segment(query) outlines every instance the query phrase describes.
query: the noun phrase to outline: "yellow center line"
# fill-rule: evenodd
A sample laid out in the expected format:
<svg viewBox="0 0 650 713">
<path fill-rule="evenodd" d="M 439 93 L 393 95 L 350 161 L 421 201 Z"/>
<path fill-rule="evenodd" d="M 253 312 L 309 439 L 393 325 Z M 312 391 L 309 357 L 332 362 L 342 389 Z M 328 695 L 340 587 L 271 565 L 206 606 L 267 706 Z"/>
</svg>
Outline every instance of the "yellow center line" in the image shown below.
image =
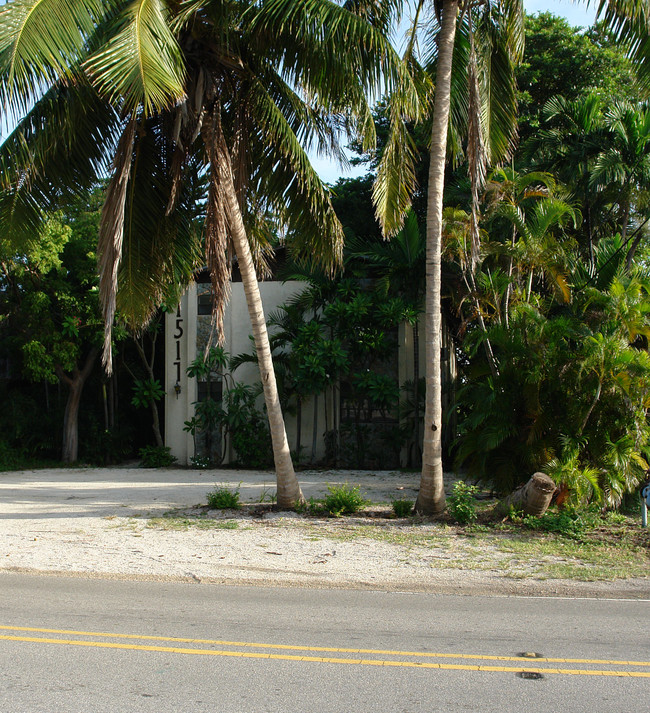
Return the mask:
<svg viewBox="0 0 650 713">
<path fill-rule="evenodd" d="M 275 660 L 372 666 L 378 666 L 470 671 L 554 674 L 596 676 L 650 678 L 650 672 L 632 671 L 594 670 L 493 666 L 451 664 L 405 661 L 389 661 L 383 660 L 305 656 L 251 652 L 214 650 L 128 644 L 109 642 L 57 639 L 0 635 L 0 640 L 111 649 L 171 653 L 178 654 Z"/>
<path fill-rule="evenodd" d="M 33 627 L 20 627 L 0 625 L 0 630 L 56 634 L 72 636 L 80 636 L 125 639 L 145 641 L 155 641 L 249 648 L 319 652 L 392 656 L 470 660 L 505 661 L 525 662 L 527 658 L 516 656 L 420 652 L 393 650 L 386 650 L 308 646 L 204 639 L 116 633 L 92 632 Z M 650 667 L 650 662 L 615 660 L 540 657 L 533 660 L 537 663 L 565 663 L 595 665 Z"/>
<path fill-rule="evenodd" d="M 107 641 L 85 641 L 77 639 L 57 639 L 23 636 L 0 635 L 0 640 L 69 646 L 83 646 L 93 648 L 156 652 L 202 656 L 223 656 L 237 658 L 259 659 L 321 663 L 355 664 L 365 666 L 388 666 L 406 668 L 425 668 L 452 671 L 483 671 L 513 673 L 540 673 L 591 676 L 617 676 L 637 678 L 650 678 L 650 671 L 619 671 L 580 669 L 568 669 L 522 666 L 493 666 L 462 664 L 431 663 L 420 661 L 386 661 L 378 659 L 339 658 L 319 656 L 294 656 L 283 654 L 205 649 L 192 649 L 173 646 L 149 646 L 141 644 L 123 644 Z M 121 638 L 146 638 L 171 641 L 183 641 L 193 643 L 228 644 L 228 642 L 221 642 L 199 639 L 174 639 L 170 637 L 138 637 L 134 634 L 92 634 L 88 632 L 71 632 L 66 630 L 46 629 L 38 629 L 34 627 L 14 627 L 0 626 L 0 629 L 18 631 L 46 631 L 63 634 L 74 634 L 88 636 L 113 636 Z M 390 655 L 437 656 L 425 653 L 355 649 L 326 649 L 322 647 L 296 647 L 282 646 L 274 647 L 270 644 L 253 644 L 240 642 L 240 645 L 282 649 L 291 648 L 302 650 L 324 650 L 342 653 L 366 653 Z M 523 662 L 521 658 L 503 656 L 502 660 Z M 575 659 L 581 663 L 595 663 L 587 659 Z M 459 654 L 458 658 L 470 658 L 469 655 Z M 499 657 L 485 656 L 489 661 Z M 536 659 L 543 663 L 552 659 Z M 440 654 L 446 658 L 454 654 Z M 603 662 L 620 664 L 625 662 Z M 572 661 L 569 659 L 560 659 L 560 661 Z M 483 658 L 477 655 L 472 658 Z"/>
</svg>

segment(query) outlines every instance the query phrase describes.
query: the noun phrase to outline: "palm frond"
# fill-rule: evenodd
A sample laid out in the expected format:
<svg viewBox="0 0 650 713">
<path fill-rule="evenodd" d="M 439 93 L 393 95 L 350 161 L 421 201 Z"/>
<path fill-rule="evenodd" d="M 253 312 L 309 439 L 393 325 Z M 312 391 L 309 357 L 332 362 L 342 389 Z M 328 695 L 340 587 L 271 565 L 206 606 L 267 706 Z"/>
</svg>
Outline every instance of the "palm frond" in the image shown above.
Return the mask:
<svg viewBox="0 0 650 713">
<path fill-rule="evenodd" d="M 84 67 L 99 92 L 128 112 L 133 111 L 140 107 L 148 114 L 157 109 L 171 106 L 184 96 L 184 69 L 181 53 L 175 37 L 171 30 L 167 4 L 161 0 L 137 0 L 126 5 L 118 17 L 114 19 L 115 31 L 108 42 L 84 62 Z"/>
<path fill-rule="evenodd" d="M 135 118 L 131 118 L 126 125 L 119 142 L 115 159 L 113 176 L 109 184 L 102 213 L 98 243 L 98 256 L 100 276 L 100 300 L 105 327 L 102 360 L 107 372 L 112 374 L 112 328 L 115 316 L 118 285 L 118 270 L 122 254 L 122 245 L 124 229 L 125 210 L 129 180 L 131 173 L 133 148 L 136 134 L 137 122 Z"/>
<path fill-rule="evenodd" d="M 77 66 L 83 55 L 85 43 L 99 21 L 114 3 L 95 0 L 13 0 L 0 8 L 0 103 L 16 118 L 25 114 L 28 109 L 41 95 L 45 88 L 62 77 L 71 79 L 71 68 Z"/>
<path fill-rule="evenodd" d="M 0 220 L 5 236 L 10 237 L 18 243 L 26 237 L 37 233 L 44 213 L 58 209 L 70 199 L 97 184 L 108 172 L 111 155 L 119 135 L 120 125 L 118 117 L 109 105 L 99 98 L 82 76 L 76 75 L 73 84 L 61 79 L 33 106 L 0 147 Z"/>
</svg>

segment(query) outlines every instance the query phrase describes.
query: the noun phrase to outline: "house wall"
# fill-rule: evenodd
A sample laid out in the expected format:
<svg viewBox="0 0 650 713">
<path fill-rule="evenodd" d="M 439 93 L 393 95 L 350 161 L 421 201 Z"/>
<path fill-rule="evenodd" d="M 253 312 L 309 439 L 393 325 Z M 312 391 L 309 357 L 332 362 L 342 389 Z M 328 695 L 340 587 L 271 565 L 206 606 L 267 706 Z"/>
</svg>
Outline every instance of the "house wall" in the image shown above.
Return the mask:
<svg viewBox="0 0 650 713">
<path fill-rule="evenodd" d="M 198 295 L 209 290 L 211 286 L 202 284 L 192 284 L 182 299 L 177 311 L 166 315 L 165 328 L 165 442 L 180 464 L 189 465 L 194 454 L 193 436 L 183 430 L 184 423 L 194 415 L 194 403 L 198 398 L 197 381 L 186 376 L 186 369 L 208 343 L 212 323 L 210 315 L 198 315 Z M 224 348 L 232 355 L 243 353 L 252 353 L 251 328 L 242 282 L 234 282 L 231 297 L 224 316 Z M 290 282 L 262 281 L 259 286 L 266 318 L 281 305 L 305 287 L 302 283 Z M 259 373 L 255 364 L 242 364 L 234 374 L 237 381 L 252 385 L 259 380 Z M 295 418 L 286 418 L 286 425 L 290 448 L 295 442 L 296 425 Z M 302 430 L 312 429 L 312 417 L 304 414 Z M 224 462 L 234 461 L 234 454 L 228 447 Z M 176 395 L 175 386 L 178 382 L 181 394 Z M 322 457 L 324 447 L 320 448 L 318 456 Z M 260 396 L 260 409 L 264 403 Z"/>
<path fill-rule="evenodd" d="M 209 292 L 211 286 L 204 284 L 192 284 L 182 299 L 177 311 L 166 315 L 165 328 L 165 441 L 180 464 L 189 465 L 194 454 L 194 443 L 191 435 L 183 430 L 184 423 L 194 415 L 194 403 L 198 398 L 197 380 L 187 378 L 186 369 L 208 343 L 212 324 L 210 315 L 199 315 L 197 301 L 200 294 Z M 325 456 L 324 432 L 338 422 L 339 405 L 337 397 L 330 393 L 325 397 L 319 394 L 315 410 L 313 399 L 303 402 L 302 411 L 301 446 L 304 460 L 311 460 L 314 423 L 316 417 L 316 444 L 315 457 L 317 461 Z M 252 352 L 251 329 L 242 282 L 234 282 L 231 297 L 224 316 L 224 348 L 232 355 Z M 266 318 L 280 306 L 304 288 L 304 282 L 261 281 L 260 290 Z M 402 324 L 398 331 L 398 376 L 400 384 L 414 378 L 413 357 L 414 343 L 412 326 Z M 443 323 L 443 410 L 447 409 L 451 402 L 451 392 L 456 375 L 453 344 L 448 330 Z M 251 384 L 259 382 L 259 373 L 255 364 L 243 364 L 233 373 L 236 381 Z M 295 415 L 285 414 L 288 441 L 292 452 L 296 446 L 297 423 Z M 421 319 L 419 349 L 420 378 L 425 375 L 424 323 Z M 225 463 L 234 461 L 236 456 L 227 443 Z M 402 465 L 407 463 L 408 455 L 404 449 L 401 455 Z M 263 399 L 260 395 L 259 408 L 263 407 Z M 176 393 L 176 384 L 180 387 L 180 393 Z"/>
<path fill-rule="evenodd" d="M 197 387 L 196 380 L 187 378 L 186 369 L 196 356 L 197 348 L 196 336 L 197 332 L 197 309 L 196 284 L 191 284 L 181 301 L 176 311 L 165 314 L 165 444 L 169 446 L 178 463 L 188 465 L 194 453 L 193 436 L 183 430 L 184 422 L 192 417 L 194 410 L 193 404 L 197 398 Z"/>
</svg>

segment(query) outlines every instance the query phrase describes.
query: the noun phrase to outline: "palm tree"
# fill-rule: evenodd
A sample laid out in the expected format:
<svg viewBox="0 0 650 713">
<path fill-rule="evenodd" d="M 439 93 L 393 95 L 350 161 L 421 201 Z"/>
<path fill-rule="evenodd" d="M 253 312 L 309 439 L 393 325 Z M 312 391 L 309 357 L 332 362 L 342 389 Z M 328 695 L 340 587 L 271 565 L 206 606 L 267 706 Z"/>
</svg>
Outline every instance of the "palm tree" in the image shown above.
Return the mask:
<svg viewBox="0 0 650 713">
<path fill-rule="evenodd" d="M 572 188 L 573 192 L 579 196 L 583 206 L 584 228 L 591 272 L 595 267 L 594 247 L 597 241 L 598 208 L 602 206 L 602 191 L 593 185 L 592 174 L 595 160 L 601 152 L 606 139 L 602 114 L 603 107 L 601 97 L 595 93 L 573 101 L 568 101 L 558 96 L 549 99 L 543 108 L 543 118 L 547 126 L 526 144 L 525 151 L 538 165 L 542 165 L 553 171 L 564 184 Z"/>
<path fill-rule="evenodd" d="M 389 80 L 395 77 L 393 54 L 382 33 L 364 17 L 372 3 L 348 3 L 358 14 L 329 0 L 298 4 L 290 0 L 188 0 L 182 3 L 160 0 L 113 1 L 81 0 L 15 0 L 5 5 L 0 14 L 0 97 L 20 121 L 1 151 L 0 221 L 17 232 L 39 223 L 40 211 L 110 170 L 99 241 L 100 290 L 106 326 L 104 362 L 111 369 L 111 327 L 118 309 L 132 326 L 145 325 L 159 303 L 180 291 L 189 278 L 197 236 L 190 218 L 197 176 L 208 176 L 203 236 L 207 264 L 211 274 L 215 324 L 218 332 L 228 291 L 232 253 L 236 255 L 246 295 L 270 425 L 278 483 L 278 505 L 289 508 L 302 498 L 291 460 L 278 396 L 254 262 L 262 262 L 264 243 L 256 242 L 254 199 L 262 199 L 290 229 L 295 251 L 316 256 L 329 268 L 341 258 L 342 231 L 321 182 L 309 163 L 303 145 L 341 157 L 336 133 L 342 127 L 359 134 L 367 145 L 374 139 L 366 96 L 382 74 Z M 380 13 L 369 18 L 380 27 L 386 18 Z"/>
<path fill-rule="evenodd" d="M 555 232 L 570 222 L 576 227 L 580 219 L 580 213 L 569 204 L 554 196 L 547 196 L 538 200 L 525 213 L 511 204 L 505 203 L 498 207 L 498 214 L 509 220 L 514 227 L 517 237 L 512 253 L 521 270 L 527 270 L 527 285 L 525 289 L 526 302 L 530 302 L 534 275 L 538 271 L 542 274 L 556 299 L 562 304 L 571 301 L 567 277 L 567 257 L 560 241 Z"/>
<path fill-rule="evenodd" d="M 492 1 L 475 5 L 469 1 L 449 0 L 434 2 L 419 0 L 416 4 L 413 27 L 405 58 L 410 67 L 414 65 L 415 36 L 422 14 L 428 9 L 435 10 L 435 17 L 428 23 L 429 45 L 434 47 L 430 65 L 435 68 L 435 88 L 432 120 L 427 202 L 425 323 L 426 383 L 422 473 L 416 511 L 428 514 L 440 514 L 445 508 L 442 460 L 441 303 L 441 263 L 443 216 L 443 197 L 448 135 L 452 136 L 454 152 L 460 152 L 459 137 L 468 136 L 466 151 L 473 187 L 472 236 L 472 265 L 478 256 L 478 196 L 488 162 L 495 162 L 509 153 L 513 146 L 516 97 L 514 66 L 521 55 L 523 45 L 522 6 L 519 0 Z M 399 93 L 391 113 L 394 126 L 379 170 L 375 198 L 384 231 L 390 235 L 399 229 L 415 179 L 411 151 L 397 152 L 395 145 L 405 134 L 406 120 L 413 118 L 412 114 L 399 111 Z"/>
<path fill-rule="evenodd" d="M 551 174 L 535 171 L 522 174 L 509 167 L 501 167 L 493 170 L 487 180 L 485 191 L 485 199 L 487 206 L 487 214 L 501 212 L 503 205 L 509 205 L 515 213 L 521 214 L 525 212 L 525 208 L 531 201 L 548 196 L 555 187 L 555 181 Z M 509 307 L 512 288 L 512 279 L 514 264 L 514 255 L 510 254 L 507 273 L 508 281 L 503 302 L 503 318 L 507 328 L 509 322 Z M 510 246 L 513 251 L 517 240 L 517 229 L 516 224 L 512 224 Z"/>
<path fill-rule="evenodd" d="M 441 326 L 440 306 L 442 211 L 448 134 L 457 139 L 459 134 L 450 130 L 450 116 L 456 121 L 466 118 L 468 141 L 467 156 L 474 185 L 473 198 L 475 221 L 473 254 L 478 255 L 478 235 L 477 216 L 478 192 L 486 162 L 496 163 L 509 154 L 515 137 L 513 128 L 516 105 L 516 89 L 513 70 L 523 51 L 523 8 L 520 0 L 492 0 L 476 4 L 468 0 L 420 0 L 416 3 L 415 28 L 422 10 L 427 6 L 435 9 L 437 20 L 430 23 L 429 27 L 435 49 L 435 88 L 430 155 L 427 209 L 427 282 L 425 336 L 427 350 L 426 403 L 422 476 L 416 508 L 421 513 L 440 514 L 445 508 L 441 451 L 441 383 L 440 372 Z M 384 229 L 389 234 L 397 231 L 409 202 L 408 197 L 414 186 L 413 151 L 404 150 L 400 154 L 389 141 L 386 151 L 388 158 L 378 172 L 379 184 L 375 196 Z M 641 0 L 611 0 L 600 4 L 599 12 L 622 39 L 630 42 L 630 54 L 640 63 L 642 78 L 647 81 L 650 75 L 647 4 Z M 463 84 L 467 91 L 456 94 L 458 100 L 453 100 L 452 88 Z M 404 136 L 404 129 L 391 128 L 391 136 Z M 465 45 L 467 52 L 455 51 L 455 39 L 459 37 L 457 48 Z M 407 53 L 416 46 L 413 40 L 408 44 Z M 401 118 L 398 111 L 392 111 L 393 119 Z M 399 128 L 407 122 L 394 121 Z M 461 63 L 463 53 L 467 64 Z"/>
</svg>

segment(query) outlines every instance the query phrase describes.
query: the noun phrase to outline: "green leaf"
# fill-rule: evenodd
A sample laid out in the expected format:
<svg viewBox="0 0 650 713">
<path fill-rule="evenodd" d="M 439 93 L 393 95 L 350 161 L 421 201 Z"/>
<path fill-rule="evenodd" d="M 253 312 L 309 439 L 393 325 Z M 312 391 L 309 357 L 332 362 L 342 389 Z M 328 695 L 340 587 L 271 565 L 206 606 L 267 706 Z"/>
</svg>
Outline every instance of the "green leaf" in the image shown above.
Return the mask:
<svg viewBox="0 0 650 713">
<path fill-rule="evenodd" d="M 184 66 L 179 46 L 170 28 L 167 4 L 158 0 L 138 0 L 127 5 L 115 22 L 115 32 L 109 41 L 83 64 L 94 84 L 101 93 L 126 111 L 133 111 L 142 106 L 147 115 L 159 109 L 169 107 L 184 97 Z"/>
</svg>

